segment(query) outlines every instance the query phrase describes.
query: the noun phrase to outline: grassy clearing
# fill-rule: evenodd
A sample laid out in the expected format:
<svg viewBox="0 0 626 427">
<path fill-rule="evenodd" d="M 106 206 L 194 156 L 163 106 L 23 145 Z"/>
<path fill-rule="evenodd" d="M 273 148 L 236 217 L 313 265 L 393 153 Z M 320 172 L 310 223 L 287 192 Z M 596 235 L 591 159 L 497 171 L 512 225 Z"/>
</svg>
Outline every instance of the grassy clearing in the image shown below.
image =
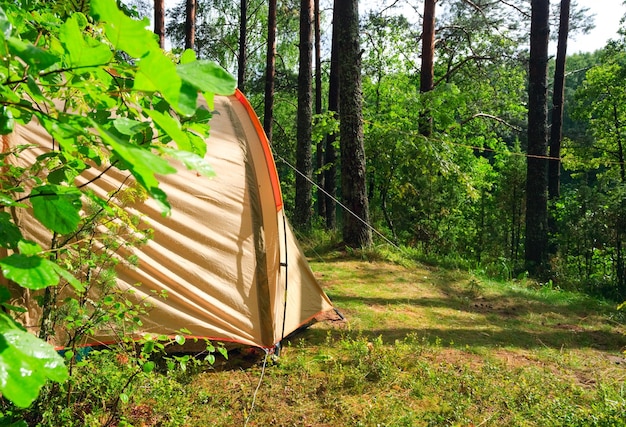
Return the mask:
<svg viewBox="0 0 626 427">
<path fill-rule="evenodd" d="M 80 366 L 81 372 L 69 384 L 73 400 L 44 399 L 39 407 L 23 412 L 0 403 L 0 426 L 24 418 L 28 425 L 53 426 L 334 426 L 626 426 L 626 326 L 624 315 L 609 303 L 525 281 L 500 283 L 455 270 L 438 269 L 412 263 L 404 259 L 388 262 L 373 254 L 359 254 L 359 258 L 342 255 L 312 262 L 312 268 L 339 310 L 346 316 L 344 321 L 319 323 L 286 341 L 279 360 L 268 359 L 265 371 L 263 355 L 248 349 L 231 351 L 230 360 L 218 369 L 207 369 L 206 362 L 189 362 L 186 369 L 139 372 L 123 353 L 93 352 Z"/>
<path fill-rule="evenodd" d="M 457 271 L 444 271 L 417 265 L 403 266 L 381 261 L 336 259 L 331 262 L 316 261 L 311 264 L 325 289 L 346 318 L 345 322 L 319 323 L 288 342 L 279 359 L 268 366 L 251 413 L 252 399 L 262 371 L 258 364 L 251 368 L 198 374 L 188 386 L 194 398 L 189 420 L 195 425 L 243 425 L 248 417 L 248 425 L 315 426 L 437 426 L 441 425 L 522 426 L 615 426 L 626 425 L 626 361 L 622 352 L 626 345 L 625 326 L 613 305 L 580 295 L 539 287 L 530 283 L 500 283 L 479 279 Z"/>
</svg>

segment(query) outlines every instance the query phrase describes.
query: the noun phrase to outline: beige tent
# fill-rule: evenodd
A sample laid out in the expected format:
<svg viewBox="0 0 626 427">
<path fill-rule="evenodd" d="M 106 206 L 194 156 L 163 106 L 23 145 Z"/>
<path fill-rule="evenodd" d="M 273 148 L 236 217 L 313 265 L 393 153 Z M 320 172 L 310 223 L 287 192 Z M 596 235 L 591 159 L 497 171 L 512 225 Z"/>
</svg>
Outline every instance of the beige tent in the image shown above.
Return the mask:
<svg viewBox="0 0 626 427">
<path fill-rule="evenodd" d="M 332 309 L 332 304 L 317 282 L 285 218 L 277 174 L 267 139 L 253 110 L 243 95 L 238 92 L 231 96 L 216 96 L 206 159 L 217 175 L 209 179 L 180 166 L 177 173 L 158 177 L 172 207 L 171 215 L 164 218 L 153 199 L 127 209 L 130 213 L 142 215 L 144 226 L 154 230 L 153 239 L 143 246 L 118 253 L 125 260 L 133 253 L 139 261 L 136 267 L 122 261 L 117 267 L 119 289 L 132 289 L 132 298 L 149 302 L 151 308 L 142 318 L 143 325 L 137 336 L 147 333 L 173 335 L 182 329 L 189 331 L 191 336 L 268 348 L 273 347 L 287 335 L 311 321 L 318 315 Z M 101 170 L 93 168 L 86 171 L 80 178 L 101 197 L 106 197 L 130 182 L 128 172 L 112 168 L 99 177 Z M 30 143 L 39 146 L 22 153 L 19 161 L 28 164 L 36 161 L 36 157 L 51 146 L 50 138 L 36 122 L 17 130 L 12 143 Z M 20 219 L 27 232 L 27 237 L 49 247 L 50 238 L 43 227 L 31 216 Z M 19 302 L 30 309 L 23 321 L 34 331 L 38 330 L 40 315 L 27 292 Z M 116 331 L 103 327 L 89 344 L 114 342 Z M 56 344 L 63 344 L 62 337 L 58 337 Z M 167 298 L 158 297 L 165 290 Z"/>
</svg>

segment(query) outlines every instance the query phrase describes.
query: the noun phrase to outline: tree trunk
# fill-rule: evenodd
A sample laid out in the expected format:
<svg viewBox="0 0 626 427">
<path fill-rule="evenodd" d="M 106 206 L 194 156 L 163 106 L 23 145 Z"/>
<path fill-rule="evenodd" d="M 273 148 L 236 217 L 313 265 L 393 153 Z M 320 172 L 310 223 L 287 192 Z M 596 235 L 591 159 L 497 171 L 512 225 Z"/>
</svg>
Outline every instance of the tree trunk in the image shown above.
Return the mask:
<svg viewBox="0 0 626 427">
<path fill-rule="evenodd" d="M 343 219 L 343 240 L 346 245 L 352 247 L 366 247 L 372 245 L 372 235 L 369 226 L 369 211 L 366 187 L 366 170 L 363 129 L 361 75 L 361 60 L 360 56 L 358 0 L 341 0 L 335 2 L 338 34 L 338 50 L 342 53 L 339 63 L 340 109 L 340 144 L 342 200 L 350 212 L 345 212 Z"/>
<path fill-rule="evenodd" d="M 314 110 L 315 114 L 322 114 L 322 91 L 321 48 L 320 19 L 320 9 L 319 0 L 314 0 L 314 25 L 315 47 L 315 106 Z M 317 214 L 322 218 L 326 218 L 326 198 L 324 192 L 324 174 L 323 170 L 324 162 L 324 144 L 325 138 L 323 138 L 317 143 L 316 152 L 316 160 L 317 196 Z"/>
<path fill-rule="evenodd" d="M 421 60 L 420 83 L 420 93 L 426 93 L 432 91 L 434 79 L 434 61 L 435 39 L 435 10 L 437 0 L 425 0 L 424 7 L 424 13 L 422 35 L 422 49 Z M 425 108 L 420 115 L 419 132 L 423 135 L 427 137 L 431 135 L 433 128 L 433 123 L 431 114 L 428 108 Z"/>
<path fill-rule="evenodd" d="M 326 225 L 327 229 L 332 230 L 336 228 L 336 174 L 337 170 L 336 163 L 337 158 L 335 147 L 336 136 L 334 132 L 327 136 L 324 155 L 325 157 L 324 162 L 326 166 L 324 176 L 325 189 L 328 196 L 326 196 Z M 337 3 L 342 0 L 335 0 L 333 8 L 333 22 L 331 46 L 331 61 L 329 77 L 328 108 L 329 111 L 334 113 L 334 117 L 338 118 L 339 106 L 339 67 L 338 63 L 339 53 L 337 39 L 338 30 Z"/>
<path fill-rule="evenodd" d="M 312 115 L 312 41 L 313 0 L 301 0 L 300 19 L 300 27 L 298 91 L 298 99 L 296 157 L 296 169 L 300 172 L 296 174 L 296 188 L 294 224 L 305 229 L 310 227 L 312 214 L 311 210 L 312 204 L 312 146 L 311 137 Z"/>
<path fill-rule="evenodd" d="M 562 137 L 562 125 L 564 105 L 564 95 L 565 73 L 567 49 L 567 43 L 569 28 L 570 0 L 561 0 L 560 20 L 559 29 L 555 72 L 554 77 L 554 85 L 552 115 L 552 122 L 550 138 L 549 184 L 549 197 L 551 200 L 559 197 L 560 193 L 560 153 Z"/>
<path fill-rule="evenodd" d="M 547 73 L 549 29 L 549 0 L 532 0 L 529 75 L 528 126 L 528 147 L 526 197 L 526 229 L 525 252 L 525 266 L 531 276 L 538 277 L 547 273 L 548 237 L 547 211 L 548 181 L 547 142 Z"/>
<path fill-rule="evenodd" d="M 159 45 L 163 50 L 165 47 L 165 0 L 154 0 L 154 32 L 158 37 L 159 41 Z"/>
<path fill-rule="evenodd" d="M 570 0 L 561 0 L 559 29 L 556 62 L 555 67 L 553 97 L 552 116 L 552 122 L 550 136 L 550 141 L 548 173 L 548 197 L 550 201 L 556 201 L 560 196 L 560 169 L 561 167 L 560 156 L 562 137 L 562 127 L 564 104 L 565 70 L 566 66 L 567 42 L 569 30 Z M 552 242 L 549 247 L 549 254 L 556 254 L 558 248 L 553 237 L 558 233 L 555 212 L 550 212 L 548 219 L 549 233 Z"/>
<path fill-rule="evenodd" d="M 241 0 L 240 7 L 239 39 L 238 71 L 238 88 L 242 91 L 244 91 L 245 87 L 246 55 L 247 29 L 247 0 Z"/>
<path fill-rule="evenodd" d="M 185 49 L 194 49 L 195 43 L 195 33 L 196 11 L 196 0 L 186 0 L 186 9 L 185 32 Z"/>
<path fill-rule="evenodd" d="M 272 142 L 272 129 L 273 119 L 274 99 L 275 77 L 276 40 L 276 0 L 269 0 L 268 5 L 268 23 L 267 46 L 266 60 L 265 81 L 264 110 L 264 129 L 269 141 Z"/>
</svg>

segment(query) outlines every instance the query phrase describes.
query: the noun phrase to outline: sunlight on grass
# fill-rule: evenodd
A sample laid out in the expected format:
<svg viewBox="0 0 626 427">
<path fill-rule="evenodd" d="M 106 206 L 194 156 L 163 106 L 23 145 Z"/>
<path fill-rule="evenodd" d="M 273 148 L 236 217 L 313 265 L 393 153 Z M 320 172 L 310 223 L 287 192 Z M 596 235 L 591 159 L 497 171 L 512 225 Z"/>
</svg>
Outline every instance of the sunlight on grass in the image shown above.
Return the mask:
<svg viewBox="0 0 626 427">
<path fill-rule="evenodd" d="M 480 425 L 484 426 L 625 425 L 626 397 L 626 360 L 621 352 L 626 345 L 624 324 L 613 319 L 615 308 L 602 301 L 525 282 L 505 283 L 492 281 L 457 270 L 439 270 L 409 262 L 389 262 L 382 259 L 366 260 L 336 256 L 332 262 L 313 261 L 311 267 L 336 306 L 346 317 L 345 321 L 318 323 L 285 343 L 281 357 L 268 368 L 249 425 L 392 426 Z M 198 425 L 241 425 L 250 405 L 261 369 L 259 363 L 251 369 L 202 374 L 191 386 L 191 393 L 204 389 L 212 390 L 206 404 L 192 411 Z"/>
</svg>

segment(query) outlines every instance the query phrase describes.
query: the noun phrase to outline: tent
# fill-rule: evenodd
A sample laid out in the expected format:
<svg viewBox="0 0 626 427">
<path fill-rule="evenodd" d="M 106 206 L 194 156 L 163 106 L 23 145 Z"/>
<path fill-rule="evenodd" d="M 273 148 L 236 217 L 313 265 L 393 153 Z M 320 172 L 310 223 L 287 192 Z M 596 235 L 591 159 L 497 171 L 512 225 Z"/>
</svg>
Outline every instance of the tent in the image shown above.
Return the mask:
<svg viewBox="0 0 626 427">
<path fill-rule="evenodd" d="M 135 332 L 136 338 L 147 333 L 172 336 L 183 330 L 187 336 L 268 348 L 273 347 L 285 337 L 323 313 L 333 311 L 332 303 L 317 282 L 285 217 L 277 173 L 267 138 L 252 108 L 240 91 L 230 96 L 216 96 L 206 157 L 215 172 L 215 177 L 207 178 L 180 165 L 177 173 L 158 177 L 172 207 L 172 215 L 165 217 L 152 199 L 126 207 L 126 211 L 142 218 L 141 227 L 153 229 L 153 238 L 139 248 L 125 248 L 123 243 L 116 253 L 121 262 L 116 267 L 118 289 L 128 292 L 129 298 L 149 303 L 149 311 L 141 316 L 142 327 Z M 127 170 L 90 168 L 78 178 L 102 198 L 113 197 L 119 189 L 132 183 Z M 17 129 L 12 142 L 36 144 L 35 148 L 27 150 L 20 155 L 19 162 L 31 164 L 52 145 L 49 135 L 33 120 L 29 125 Z M 38 330 L 41 313 L 30 292 L 22 289 L 17 302 L 29 309 L 21 320 L 34 332 Z M 51 244 L 48 232 L 31 216 L 25 215 L 20 220 L 28 238 L 47 248 Z M 113 343 L 117 332 L 113 328 L 99 328 L 87 344 Z M 55 344 L 62 345 L 64 338 L 59 330 Z M 138 261 L 133 266 L 124 261 L 132 257 Z M 167 293 L 166 299 L 158 296 Z"/>
</svg>

